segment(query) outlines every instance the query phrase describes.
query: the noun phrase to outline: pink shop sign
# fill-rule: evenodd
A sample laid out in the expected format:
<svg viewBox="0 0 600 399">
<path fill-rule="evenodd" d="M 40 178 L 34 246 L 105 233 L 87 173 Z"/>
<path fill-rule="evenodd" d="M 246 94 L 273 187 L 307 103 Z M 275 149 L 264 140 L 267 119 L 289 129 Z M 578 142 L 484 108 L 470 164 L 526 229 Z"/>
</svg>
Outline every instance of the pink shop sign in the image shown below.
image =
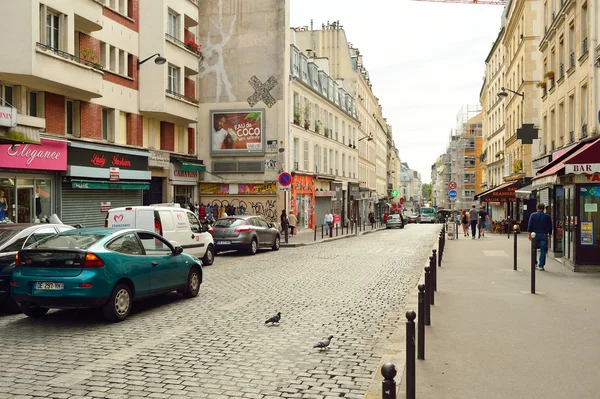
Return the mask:
<svg viewBox="0 0 600 399">
<path fill-rule="evenodd" d="M 41 145 L 30 144 L 0 145 L 0 168 L 10 168 L 32 170 L 44 170 L 65 171 L 67 168 L 67 143 L 63 141 L 52 140 L 40 138 Z"/>
</svg>

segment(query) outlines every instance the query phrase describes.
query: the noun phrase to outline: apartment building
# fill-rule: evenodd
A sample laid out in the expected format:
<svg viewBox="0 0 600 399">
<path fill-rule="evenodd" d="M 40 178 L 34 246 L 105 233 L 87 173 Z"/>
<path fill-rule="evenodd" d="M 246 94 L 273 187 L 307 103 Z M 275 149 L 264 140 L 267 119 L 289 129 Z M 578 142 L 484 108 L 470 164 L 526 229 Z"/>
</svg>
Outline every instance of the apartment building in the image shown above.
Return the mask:
<svg viewBox="0 0 600 399">
<path fill-rule="evenodd" d="M 322 224 L 327 211 L 340 216 L 340 220 L 358 219 L 356 202 L 359 195 L 358 164 L 358 133 L 359 125 L 356 108 L 356 100 L 345 88 L 343 83 L 332 78 L 329 73 L 329 59 L 322 57 L 317 57 L 313 51 L 307 54 L 292 44 L 291 49 L 290 91 L 293 109 L 290 131 L 291 150 L 289 163 L 292 167 L 291 207 L 298 216 L 300 226 L 311 228 Z"/>
<path fill-rule="evenodd" d="M 6 145 L 9 156 L 0 159 L 0 188 L 8 202 L 6 218 L 14 222 L 33 222 L 57 213 L 65 223 L 81 223 L 87 226 L 102 226 L 107 208 L 155 202 L 177 201 L 183 204 L 197 200 L 197 185 L 202 164 L 197 160 L 195 138 L 198 105 L 193 92 L 200 54 L 189 43 L 197 35 L 198 5 L 188 0 L 155 1 L 150 6 L 137 0 L 6 1 L 4 26 L 12 34 L 0 51 L 0 95 L 3 109 L 15 117 L 4 125 L 7 135 L 23 138 L 19 144 Z M 172 43 L 164 34 L 177 34 L 182 42 Z M 147 23 L 140 24 L 141 19 L 153 21 L 151 33 Z M 179 78 L 173 78 L 172 70 L 180 70 Z M 177 21 L 177 33 L 173 28 L 173 16 Z M 158 42 L 152 35 L 160 35 Z"/>
</svg>

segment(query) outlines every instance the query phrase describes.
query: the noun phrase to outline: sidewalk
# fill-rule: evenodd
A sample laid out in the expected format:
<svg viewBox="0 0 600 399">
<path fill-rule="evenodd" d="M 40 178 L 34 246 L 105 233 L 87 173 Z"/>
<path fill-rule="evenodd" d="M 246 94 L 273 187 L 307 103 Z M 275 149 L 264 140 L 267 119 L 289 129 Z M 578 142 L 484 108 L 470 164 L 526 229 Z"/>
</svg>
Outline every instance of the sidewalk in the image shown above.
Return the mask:
<svg viewBox="0 0 600 399">
<path fill-rule="evenodd" d="M 333 237 L 326 237 L 323 229 L 323 238 L 321 238 L 321 229 L 318 225 L 316 239 L 315 241 L 314 229 L 302 229 L 296 235 L 288 237 L 288 243 L 284 243 L 284 236 L 281 237 L 281 247 L 296 247 L 312 245 L 324 242 L 348 238 L 362 235 L 381 230 L 385 230 L 385 227 L 375 228 L 372 229 L 370 225 L 367 225 L 365 230 L 360 229 L 356 235 L 349 229 L 344 228 L 342 233 L 341 227 L 338 228 L 336 237 L 336 228 L 333 229 Z"/>
<path fill-rule="evenodd" d="M 600 274 L 573 273 L 549 256 L 545 271 L 536 271 L 536 295 L 530 294 L 530 244 L 525 233 L 518 236 L 518 271 L 513 270 L 513 237 L 509 240 L 506 235 L 491 234 L 480 240 L 463 239 L 447 241 L 442 267 L 438 269 L 437 290 L 431 312 L 431 326 L 426 327 L 425 347 L 425 360 L 417 360 L 416 372 L 417 386 L 416 397 L 427 398 L 596 398 L 600 395 L 600 380 L 597 369 L 600 358 Z M 398 370 L 399 398 L 405 398 L 405 364 L 397 364 Z M 402 334 L 405 343 L 404 328 Z"/>
</svg>

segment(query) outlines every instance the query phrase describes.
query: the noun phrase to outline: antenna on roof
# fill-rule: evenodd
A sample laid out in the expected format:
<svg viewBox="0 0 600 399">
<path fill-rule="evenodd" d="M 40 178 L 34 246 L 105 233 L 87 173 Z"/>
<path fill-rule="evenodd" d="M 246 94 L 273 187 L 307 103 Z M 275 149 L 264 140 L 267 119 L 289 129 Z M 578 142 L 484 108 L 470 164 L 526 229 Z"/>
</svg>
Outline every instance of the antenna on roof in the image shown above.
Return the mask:
<svg viewBox="0 0 600 399">
<path fill-rule="evenodd" d="M 312 32 L 313 29 L 313 19 L 311 19 L 311 23 L 310 26 Z"/>
</svg>

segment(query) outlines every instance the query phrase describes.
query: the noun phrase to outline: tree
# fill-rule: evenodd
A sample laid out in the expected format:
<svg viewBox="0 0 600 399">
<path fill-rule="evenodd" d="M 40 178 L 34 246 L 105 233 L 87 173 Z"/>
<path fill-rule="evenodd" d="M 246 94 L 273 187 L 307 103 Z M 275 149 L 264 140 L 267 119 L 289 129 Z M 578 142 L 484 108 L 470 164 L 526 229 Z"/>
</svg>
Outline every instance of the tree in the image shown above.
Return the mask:
<svg viewBox="0 0 600 399">
<path fill-rule="evenodd" d="M 432 192 L 432 185 L 427 183 L 423 183 L 425 184 L 422 184 L 422 197 L 424 202 L 431 202 L 432 200 L 431 196 Z"/>
</svg>

